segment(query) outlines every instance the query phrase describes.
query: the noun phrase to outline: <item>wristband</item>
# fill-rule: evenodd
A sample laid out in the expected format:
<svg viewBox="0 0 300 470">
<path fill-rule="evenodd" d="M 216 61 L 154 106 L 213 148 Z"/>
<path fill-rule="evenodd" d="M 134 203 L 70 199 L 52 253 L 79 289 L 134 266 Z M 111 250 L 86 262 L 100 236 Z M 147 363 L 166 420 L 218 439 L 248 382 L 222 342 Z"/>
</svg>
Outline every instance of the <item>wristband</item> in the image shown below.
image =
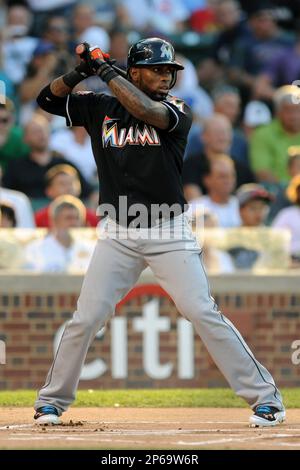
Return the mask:
<svg viewBox="0 0 300 470">
<path fill-rule="evenodd" d="M 78 70 L 74 70 L 64 75 L 63 76 L 62 78 L 65 84 L 72 89 L 79 83 L 85 79 L 86 77 L 87 79 L 87 74 L 83 73 L 82 74 L 77 71 Z"/>
<path fill-rule="evenodd" d="M 118 76 L 118 74 L 108 63 L 103 61 L 103 62 L 99 67 L 96 73 L 102 80 L 108 84 L 110 82 L 109 81 Z"/>
</svg>

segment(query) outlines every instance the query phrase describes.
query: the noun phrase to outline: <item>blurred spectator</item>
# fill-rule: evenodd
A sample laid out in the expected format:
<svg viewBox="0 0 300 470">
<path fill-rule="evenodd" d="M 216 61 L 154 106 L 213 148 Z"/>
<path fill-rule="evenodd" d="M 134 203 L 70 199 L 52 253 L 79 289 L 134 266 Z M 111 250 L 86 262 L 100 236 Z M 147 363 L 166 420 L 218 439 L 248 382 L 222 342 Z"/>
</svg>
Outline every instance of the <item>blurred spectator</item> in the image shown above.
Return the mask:
<svg viewBox="0 0 300 470">
<path fill-rule="evenodd" d="M 39 116 L 34 116 L 32 120 L 26 125 L 24 138 L 30 149 L 30 153 L 24 158 L 9 162 L 8 166 L 3 178 L 3 183 L 5 187 L 21 191 L 31 198 L 45 198 L 45 175 L 50 168 L 57 164 L 64 163 L 68 163 L 62 156 L 58 156 L 49 150 L 49 124 L 45 117 Z M 91 191 L 91 186 L 80 176 L 82 187 L 82 197 L 87 197 Z"/>
<path fill-rule="evenodd" d="M 210 94 L 211 94 L 214 89 L 227 83 L 225 81 L 225 76 L 223 68 L 211 57 L 203 57 L 197 64 L 197 70 L 198 80 L 202 87 Z"/>
<path fill-rule="evenodd" d="M 213 7 L 216 2 L 211 0 L 184 0 L 184 4 L 188 9 L 190 13 L 190 20 L 189 22 L 191 29 L 200 33 L 209 33 L 216 30 L 216 20 L 215 11 Z"/>
<path fill-rule="evenodd" d="M 269 209 L 270 204 L 273 199 L 272 195 L 260 185 L 251 183 L 243 185 L 237 190 L 236 195 L 239 203 L 241 223 L 242 227 L 258 227 L 264 225 Z"/>
<path fill-rule="evenodd" d="M 239 2 L 235 0 L 221 0 L 216 3 L 214 10 L 215 10 L 216 21 L 220 31 L 216 38 L 214 46 L 214 57 L 217 61 L 219 63 L 225 66 L 229 65 L 234 49 L 239 41 L 250 36 L 250 31 L 246 21 L 240 8 Z"/>
<path fill-rule="evenodd" d="M 203 88 L 198 85 L 197 78 L 197 74 L 194 65 L 185 57 L 177 54 L 177 60 L 184 65 L 184 70 L 179 70 L 177 74 L 177 80 L 176 84 L 172 90 L 172 95 L 184 100 L 191 108 L 195 119 L 199 123 L 203 122 L 203 120 L 209 117 L 213 114 L 213 104 L 211 98 Z"/>
<path fill-rule="evenodd" d="M 234 155 L 234 159 L 249 168 L 248 143 L 242 131 L 238 126 L 241 110 L 241 100 L 238 88 L 229 86 L 217 87 L 213 92 L 214 112 L 225 115 L 231 122 L 233 129 L 232 146 L 231 144 L 230 154 Z"/>
<path fill-rule="evenodd" d="M 202 206 L 200 206 L 194 216 L 193 218 L 195 222 L 197 217 L 197 227 L 202 226 L 204 229 L 203 236 L 204 234 L 203 241 L 199 238 L 199 233 L 195 235 L 198 235 L 198 240 L 200 244 L 203 242 L 203 261 L 206 269 L 210 272 L 212 272 L 215 274 L 227 273 L 231 273 L 235 270 L 229 254 L 222 250 L 217 248 L 212 242 L 211 244 L 210 232 L 206 229 L 214 229 L 219 227 L 218 220 L 216 216 L 206 208 Z"/>
<path fill-rule="evenodd" d="M 8 8 L 6 25 L 3 31 L 3 63 L 4 71 L 13 83 L 17 85 L 22 81 L 25 75 L 27 66 L 31 59 L 35 47 L 37 43 L 37 39 L 33 37 L 29 36 L 29 32 L 32 20 L 32 15 L 28 8 L 25 4 L 16 4 Z"/>
<path fill-rule="evenodd" d="M 62 129 L 52 134 L 50 138 L 50 149 L 64 155 L 64 158 L 76 166 L 84 177 L 89 183 L 93 184 L 96 179 L 96 166 L 91 147 L 90 139 L 84 127 L 80 127 L 74 126 L 75 127 Z"/>
<path fill-rule="evenodd" d="M 71 228 L 78 228 L 84 226 L 85 214 L 85 210 L 84 206 L 80 200 L 70 195 L 68 196 L 61 196 L 52 202 L 50 208 L 50 229 L 48 234 L 44 239 L 34 241 L 26 246 L 26 268 L 31 270 L 43 272 L 58 272 L 78 270 L 85 270 L 89 263 L 94 246 L 86 242 L 72 238 L 70 231 Z"/>
<path fill-rule="evenodd" d="M 240 116 L 241 110 L 241 101 L 238 89 L 230 86 L 222 86 L 224 87 L 219 87 L 214 90 L 212 95 L 214 104 L 214 109 L 216 113 L 220 113 L 226 116 L 230 121 L 234 128 L 237 124 Z"/>
<path fill-rule="evenodd" d="M 290 230 L 291 235 L 291 239 L 290 252 L 293 260 L 300 263 L 300 174 L 298 174 L 290 182 L 286 192 L 288 197 L 292 204 L 292 206 L 281 210 L 277 215 L 275 219 L 272 224 L 273 227 L 278 228 L 286 228 Z"/>
<path fill-rule="evenodd" d="M 237 189 L 236 196 L 239 203 L 241 225 L 240 240 L 233 236 L 237 240 L 228 250 L 235 268 L 241 270 L 247 270 L 260 267 L 259 266 L 267 266 L 267 262 L 268 256 L 265 249 L 258 242 L 259 238 L 264 236 L 257 230 L 264 225 L 269 209 L 269 205 L 273 199 L 272 195 L 260 185 L 256 184 L 246 184 Z"/>
<path fill-rule="evenodd" d="M 28 152 L 28 145 L 25 144 L 23 137 L 23 131 L 21 127 L 15 125 L 15 117 L 14 106 L 11 100 L 7 98 L 5 100 L 5 104 L 0 101 L 0 164 L 4 171 L 10 160 L 12 160 L 24 157 Z"/>
<path fill-rule="evenodd" d="M 269 64 L 265 68 L 257 79 L 256 90 L 257 95 L 264 99 L 272 99 L 275 92 L 278 87 L 288 84 L 291 84 L 300 77 L 300 19 L 297 25 L 297 33 L 295 45 L 288 50 L 273 58 Z"/>
<path fill-rule="evenodd" d="M 124 22 L 123 16 L 127 16 L 121 4 L 120 0 L 89 0 L 88 3 L 90 5 L 95 9 L 95 20 L 96 24 L 102 27 L 107 31 L 111 31 L 115 29 L 115 27 L 122 27 L 127 24 L 127 21 Z"/>
<path fill-rule="evenodd" d="M 55 199 L 60 196 L 67 195 L 71 195 L 75 197 L 79 196 L 81 192 L 81 187 L 78 173 L 73 166 L 65 164 L 60 164 L 54 166 L 48 170 L 45 176 L 46 182 L 45 191 L 46 195 L 50 201 Z M 37 227 L 49 227 L 49 204 L 48 206 L 42 208 L 35 213 L 35 219 Z M 87 226 L 96 227 L 99 220 L 94 211 L 87 209 L 85 210 L 86 216 L 85 225 Z"/>
<path fill-rule="evenodd" d="M 23 251 L 20 245 L 11 239 L 13 237 L 8 236 L 1 238 L 0 236 L 0 270 L 2 269 L 9 270 L 13 269 L 17 269 L 21 267 L 23 263 Z M 5 220 L 3 226 L 2 218 L 2 211 L 0 206 L 0 228 L 7 228 Z M 5 219 L 5 214 L 3 218 Z"/>
<path fill-rule="evenodd" d="M 289 177 L 287 170 L 288 147 L 295 145 L 300 145 L 300 112 L 299 99 L 299 90 L 296 86 L 288 85 L 278 89 L 274 96 L 274 102 L 276 117 L 271 123 L 258 129 L 252 134 L 250 142 L 250 152 L 252 168 L 256 173 L 257 180 L 263 183 L 275 186 L 281 183 L 288 181 Z"/>
<path fill-rule="evenodd" d="M 228 118 L 231 123 L 233 128 L 232 141 L 229 153 L 233 156 L 234 160 L 239 162 L 250 170 L 248 152 L 248 143 L 242 131 L 237 126 L 238 120 L 241 110 L 241 102 L 238 89 L 227 85 L 223 85 L 212 91 L 212 96 L 214 104 L 214 111 L 218 114 L 222 114 Z M 197 133 L 193 126 L 189 135 L 186 151 L 187 154 L 202 150 L 203 144 L 201 140 L 201 128 Z"/>
<path fill-rule="evenodd" d="M 50 16 L 63 16 L 69 20 L 74 7 L 78 0 L 27 0 L 27 2 L 34 14 L 34 18 L 33 31 L 37 36 L 41 36 L 43 33 L 43 27 L 46 19 Z"/>
<path fill-rule="evenodd" d="M 110 39 L 108 33 L 102 28 L 96 25 L 95 24 L 95 11 L 93 7 L 87 4 L 80 3 L 75 6 L 73 13 L 72 25 L 74 29 L 74 40 L 77 44 L 85 41 L 92 45 L 98 45 L 102 50 L 107 52 L 110 47 Z"/>
<path fill-rule="evenodd" d="M 270 123 L 272 119 L 272 115 L 270 110 L 266 104 L 260 101 L 250 101 L 246 106 L 244 110 L 243 123 L 243 129 L 247 138 L 250 138 L 255 129 L 259 127 Z"/>
<path fill-rule="evenodd" d="M 197 207 L 202 206 L 216 216 L 219 226 L 225 228 L 239 226 L 241 222 L 240 219 L 238 201 L 236 197 L 232 195 L 236 182 L 236 177 L 234 164 L 230 157 L 226 155 L 219 155 L 210 161 L 209 168 L 207 173 L 204 178 L 204 183 L 207 190 L 207 194 L 197 199 L 190 201 L 190 205 L 193 213 L 197 211 Z"/>
<path fill-rule="evenodd" d="M 15 211 L 17 227 L 20 228 L 31 228 L 35 227 L 33 212 L 30 201 L 26 195 L 20 192 L 1 187 L 0 183 L 0 203 L 9 204 L 13 206 Z"/>
<path fill-rule="evenodd" d="M 183 181 L 186 200 L 190 200 L 199 197 L 201 193 L 206 191 L 203 183 L 203 176 L 207 173 L 210 161 L 212 161 L 217 154 L 229 154 L 232 143 L 232 127 L 230 121 L 226 116 L 216 113 L 204 123 L 203 130 L 201 134 L 202 145 L 198 146 L 198 151 L 194 153 L 188 153 L 183 166 Z M 237 175 L 237 185 L 239 186 L 244 183 L 253 182 L 253 176 L 251 171 L 237 160 L 234 155 L 230 155 L 234 161 L 235 168 Z"/>
<path fill-rule="evenodd" d="M 66 73 L 75 66 L 76 61 L 76 57 L 73 50 L 70 51 L 71 45 L 70 40 L 70 36 L 68 28 L 68 24 L 65 18 L 61 16 L 55 16 L 47 19 L 44 30 L 43 37 L 44 41 L 53 45 L 55 54 L 57 59 L 57 64 L 54 72 L 55 76 L 59 76 Z"/>
<path fill-rule="evenodd" d="M 272 221 L 278 213 L 281 210 L 291 205 L 291 201 L 287 198 L 286 191 L 288 184 L 287 183 L 280 186 L 276 194 L 275 200 L 271 205 L 269 217 L 269 221 Z M 300 146 L 293 146 L 288 149 L 287 171 L 291 179 L 295 177 L 296 175 L 300 175 Z"/>
<path fill-rule="evenodd" d="M 19 91 L 21 103 L 20 118 L 21 124 L 25 124 L 31 117 L 36 107 L 36 98 L 42 88 L 46 86 L 55 76 L 55 71 L 58 64 L 58 59 L 55 53 L 55 49 L 53 44 L 44 41 L 40 41 L 34 50 L 32 59 L 28 66 L 27 72 L 23 82 L 20 86 Z"/>
<path fill-rule="evenodd" d="M 214 89 L 225 84 L 225 75 L 224 70 L 213 58 L 207 57 L 200 60 L 197 65 L 197 70 L 198 80 L 201 85 L 207 92 L 211 94 Z"/>
<path fill-rule="evenodd" d="M 0 206 L 1 217 L 0 220 L 0 227 L 3 228 L 15 228 L 17 224 L 15 211 L 12 205 L 10 205 L 7 203 L 2 203 L 1 201 Z"/>
<path fill-rule="evenodd" d="M 264 0 L 259 3 L 253 12 L 251 12 L 249 20 L 251 35 L 237 43 L 232 55 L 230 63 L 230 77 L 235 83 L 243 85 L 251 89 L 255 88 L 255 79 L 273 59 L 283 53 L 288 53 L 289 49 L 293 44 L 293 39 L 289 34 L 279 29 L 273 14 L 272 5 L 270 2 Z"/>
<path fill-rule="evenodd" d="M 130 23 L 131 29 L 139 31 L 146 34 L 155 32 L 165 35 L 174 34 L 178 34 L 186 29 L 186 22 L 189 18 L 189 11 L 185 5 L 184 0 L 139 0 L 137 9 L 137 4 L 131 0 L 121 0 L 121 4 L 126 10 Z"/>
<path fill-rule="evenodd" d="M 121 29 L 113 29 L 110 34 L 110 48 L 109 52 L 111 57 L 116 61 L 116 65 L 121 68 L 126 70 L 127 66 L 127 59 L 129 46 L 128 39 L 127 35 L 125 31 Z"/>
</svg>

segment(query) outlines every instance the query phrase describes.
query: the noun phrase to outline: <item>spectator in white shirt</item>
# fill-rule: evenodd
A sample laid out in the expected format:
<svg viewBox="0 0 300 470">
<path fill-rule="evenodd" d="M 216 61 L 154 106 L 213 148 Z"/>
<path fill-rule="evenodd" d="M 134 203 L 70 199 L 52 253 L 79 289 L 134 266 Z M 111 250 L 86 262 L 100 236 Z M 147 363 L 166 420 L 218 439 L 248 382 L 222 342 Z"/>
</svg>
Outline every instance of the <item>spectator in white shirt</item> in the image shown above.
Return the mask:
<svg viewBox="0 0 300 470">
<path fill-rule="evenodd" d="M 70 228 L 76 228 L 83 227 L 85 219 L 85 208 L 80 200 L 70 195 L 57 197 L 50 205 L 50 221 L 51 227 L 47 236 L 43 239 L 34 241 L 27 246 L 26 251 L 26 263 L 25 268 L 35 271 L 46 272 L 85 271 L 86 270 L 94 248 L 94 244 L 73 239 L 70 233 Z"/>
<path fill-rule="evenodd" d="M 70 129 L 65 128 L 57 131 L 50 137 L 50 149 L 64 155 L 64 158 L 77 167 L 88 182 L 94 183 L 96 178 L 96 166 L 91 147 L 90 139 L 85 128 L 75 126 Z"/>
<path fill-rule="evenodd" d="M 219 226 L 224 228 L 240 226 L 241 223 L 239 211 L 239 205 L 237 197 L 232 195 L 236 182 L 236 174 L 233 161 L 229 156 L 220 154 L 209 162 L 209 168 L 208 172 L 204 178 L 204 184 L 207 190 L 207 194 L 197 199 L 192 200 L 190 203 L 193 212 L 201 205 L 207 209 L 216 216 Z"/>
<path fill-rule="evenodd" d="M 29 199 L 24 193 L 17 191 L 1 187 L 1 183 L 2 171 L 0 167 L 0 203 L 8 203 L 14 208 L 16 219 L 16 228 L 34 228 L 35 224 L 32 206 Z"/>
<path fill-rule="evenodd" d="M 25 75 L 27 66 L 31 60 L 33 52 L 38 42 L 37 38 L 31 37 L 28 35 L 32 20 L 32 15 L 29 9 L 24 5 L 20 5 L 16 4 L 11 6 L 8 10 L 7 19 L 7 23 L 3 31 L 3 63 L 4 71 L 13 83 L 17 85 L 21 83 Z"/>
</svg>

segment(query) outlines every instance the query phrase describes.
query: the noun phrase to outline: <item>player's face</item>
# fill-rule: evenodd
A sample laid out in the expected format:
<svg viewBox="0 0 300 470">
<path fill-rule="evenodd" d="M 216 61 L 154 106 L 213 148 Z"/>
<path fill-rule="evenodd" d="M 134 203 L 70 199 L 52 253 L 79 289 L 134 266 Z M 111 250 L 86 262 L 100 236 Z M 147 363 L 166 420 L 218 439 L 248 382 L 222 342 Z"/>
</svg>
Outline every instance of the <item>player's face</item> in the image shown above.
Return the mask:
<svg viewBox="0 0 300 470">
<path fill-rule="evenodd" d="M 131 77 L 134 84 L 152 98 L 156 100 L 160 100 L 165 99 L 169 91 L 175 69 L 174 67 L 167 65 L 154 65 L 141 68 L 136 68 L 132 69 Z"/>
</svg>

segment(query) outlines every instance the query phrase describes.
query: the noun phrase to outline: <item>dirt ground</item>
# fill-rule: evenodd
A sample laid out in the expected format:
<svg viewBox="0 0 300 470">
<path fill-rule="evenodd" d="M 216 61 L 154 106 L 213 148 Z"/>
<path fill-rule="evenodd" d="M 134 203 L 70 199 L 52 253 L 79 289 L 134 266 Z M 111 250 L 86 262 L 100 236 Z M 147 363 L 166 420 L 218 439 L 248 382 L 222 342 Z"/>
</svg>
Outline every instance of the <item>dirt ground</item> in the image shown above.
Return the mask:
<svg viewBox="0 0 300 470">
<path fill-rule="evenodd" d="M 248 421 L 251 411 L 247 409 L 207 408 L 177 408 L 173 409 L 133 408 L 73 408 L 64 415 L 64 423 L 60 426 L 43 427 L 33 425 L 31 408 L 0 408 L 0 449 L 182 449 L 186 450 L 199 449 L 300 449 L 300 409 L 289 410 L 287 414 L 287 421 L 283 424 L 272 428 L 249 428 Z"/>
</svg>

